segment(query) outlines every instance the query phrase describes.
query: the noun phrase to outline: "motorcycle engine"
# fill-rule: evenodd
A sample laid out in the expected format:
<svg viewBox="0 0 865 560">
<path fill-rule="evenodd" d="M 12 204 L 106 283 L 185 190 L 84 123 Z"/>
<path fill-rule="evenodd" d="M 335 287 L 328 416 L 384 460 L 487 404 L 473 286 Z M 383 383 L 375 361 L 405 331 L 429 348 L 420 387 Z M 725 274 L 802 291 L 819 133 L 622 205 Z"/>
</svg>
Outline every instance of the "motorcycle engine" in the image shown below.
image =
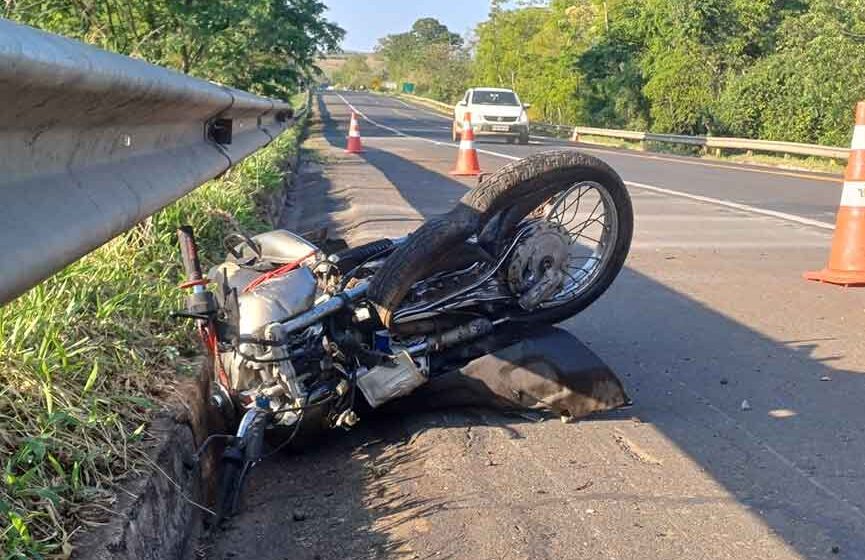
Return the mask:
<svg viewBox="0 0 865 560">
<path fill-rule="evenodd" d="M 563 285 L 569 260 L 570 237 L 548 222 L 537 222 L 531 226 L 531 230 L 516 246 L 508 264 L 507 275 L 508 286 L 514 295 L 518 297 L 519 305 L 529 312 L 557 293 Z"/>
<path fill-rule="evenodd" d="M 316 247 L 299 237 L 284 230 L 276 230 L 252 237 L 258 253 L 251 255 L 242 248 L 236 248 L 235 254 L 240 256 L 211 269 L 208 276 L 220 286 L 217 292 L 221 307 L 226 307 L 225 299 L 237 294 L 237 327 L 240 340 L 236 347 L 220 353 L 217 367 L 222 369 L 229 391 L 243 402 L 253 401 L 259 397 L 266 397 L 273 411 L 302 406 L 306 396 L 285 345 L 271 344 L 279 338 L 267 329 L 268 325 L 289 319 L 311 308 L 314 304 L 317 292 L 317 280 L 308 267 L 302 266 L 251 288 L 250 284 L 262 274 L 264 270 L 301 259 L 317 251 Z M 285 413 L 276 416 L 277 423 L 288 425 L 296 421 L 297 413 Z"/>
</svg>

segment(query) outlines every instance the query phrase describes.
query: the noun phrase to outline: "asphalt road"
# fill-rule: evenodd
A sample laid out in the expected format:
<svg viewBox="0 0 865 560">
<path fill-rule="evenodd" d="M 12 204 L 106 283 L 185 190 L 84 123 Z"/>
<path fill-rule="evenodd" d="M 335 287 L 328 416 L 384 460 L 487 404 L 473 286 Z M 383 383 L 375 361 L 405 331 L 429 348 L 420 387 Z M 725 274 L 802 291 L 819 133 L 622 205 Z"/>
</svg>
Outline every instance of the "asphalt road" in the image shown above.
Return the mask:
<svg viewBox="0 0 865 560">
<path fill-rule="evenodd" d="M 865 377 L 863 292 L 804 282 L 800 272 L 825 263 L 840 186 L 834 177 L 580 146 L 609 162 L 630 184 L 636 217 L 635 241 L 626 269 L 605 296 L 564 326 L 583 340 L 621 376 L 636 404 L 632 408 L 572 424 L 505 417 L 479 411 L 425 413 L 399 418 L 366 418 L 359 430 L 330 436 L 313 448 L 265 463 L 254 474 L 244 512 L 225 533 L 201 543 L 201 555 L 214 558 L 250 556 L 263 559 L 426 558 L 484 559 L 865 558 Z M 302 231 L 326 224 L 333 235 L 356 244 L 381 235 L 397 235 L 413 230 L 425 217 L 447 210 L 475 181 L 454 179 L 447 174 L 456 157 L 448 119 L 395 99 L 360 93 L 327 94 L 319 100 L 319 120 L 307 145 L 315 153 L 302 172 L 284 217 L 285 226 Z M 495 139 L 479 142 L 482 169 L 489 172 L 513 159 L 564 143 L 539 139 L 526 146 L 512 146 Z M 342 153 L 350 105 L 366 116 L 361 125 L 366 152 L 359 156 Z"/>
</svg>

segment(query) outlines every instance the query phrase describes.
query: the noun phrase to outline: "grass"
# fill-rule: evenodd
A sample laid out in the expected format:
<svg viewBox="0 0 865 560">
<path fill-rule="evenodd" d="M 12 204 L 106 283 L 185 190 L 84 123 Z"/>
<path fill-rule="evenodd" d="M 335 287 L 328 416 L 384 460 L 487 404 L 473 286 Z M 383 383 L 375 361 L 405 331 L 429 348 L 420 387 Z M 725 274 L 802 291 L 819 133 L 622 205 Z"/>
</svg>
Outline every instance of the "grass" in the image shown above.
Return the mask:
<svg viewBox="0 0 865 560">
<path fill-rule="evenodd" d="M 283 187 L 283 161 L 298 148 L 299 127 L 294 128 L 217 180 L 211 181 L 52 277 L 0 310 L 0 463 L 3 479 L 0 488 L 0 554 L 1 559 L 68 557 L 72 549 L 70 540 L 79 529 L 106 521 L 122 483 L 146 469 L 146 452 L 154 443 L 148 432 L 148 423 L 170 393 L 175 376 L 193 374 L 198 346 L 189 324 L 172 320 L 168 313 L 181 308 L 183 294 L 176 287 L 182 276 L 175 236 L 177 226 L 190 223 L 195 229 L 205 266 L 222 258 L 221 239 L 237 226 L 255 234 L 268 228 L 258 203 L 267 194 Z"/>
</svg>

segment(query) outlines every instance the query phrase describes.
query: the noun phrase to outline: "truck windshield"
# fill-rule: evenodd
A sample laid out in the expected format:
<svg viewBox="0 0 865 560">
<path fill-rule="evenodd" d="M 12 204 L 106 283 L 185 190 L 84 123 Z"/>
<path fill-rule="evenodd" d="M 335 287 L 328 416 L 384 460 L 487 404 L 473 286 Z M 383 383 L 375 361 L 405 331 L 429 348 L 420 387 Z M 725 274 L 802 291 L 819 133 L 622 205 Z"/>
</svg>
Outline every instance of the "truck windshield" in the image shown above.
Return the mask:
<svg viewBox="0 0 865 560">
<path fill-rule="evenodd" d="M 491 105 L 497 105 L 514 106 L 518 105 L 516 96 L 513 92 L 507 91 L 492 91 L 478 90 L 473 93 L 472 100 L 472 104 Z"/>
</svg>

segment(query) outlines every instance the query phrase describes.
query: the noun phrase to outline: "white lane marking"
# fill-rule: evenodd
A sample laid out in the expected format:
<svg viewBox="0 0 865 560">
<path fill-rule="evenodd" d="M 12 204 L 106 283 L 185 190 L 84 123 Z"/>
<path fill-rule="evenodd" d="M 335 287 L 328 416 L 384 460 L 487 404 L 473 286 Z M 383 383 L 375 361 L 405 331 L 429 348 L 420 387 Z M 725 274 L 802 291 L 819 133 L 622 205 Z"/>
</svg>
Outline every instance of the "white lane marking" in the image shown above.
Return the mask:
<svg viewBox="0 0 865 560">
<path fill-rule="evenodd" d="M 431 110 L 427 109 L 420 105 L 412 105 L 406 102 L 399 98 L 393 97 L 394 100 L 411 109 L 431 115 L 444 120 L 452 122 L 454 118 L 448 117 L 440 113 L 437 113 Z"/>
<path fill-rule="evenodd" d="M 744 241 L 728 241 L 685 242 L 672 240 L 668 241 L 633 241 L 630 249 L 657 250 L 661 249 L 676 250 L 696 250 L 700 249 L 723 250 L 754 250 L 758 251 L 773 250 L 779 250 L 826 249 L 827 245 L 825 240 L 807 242 L 793 241 L 788 242 L 756 241 L 752 242 Z"/>
<path fill-rule="evenodd" d="M 747 167 L 740 165 L 726 164 L 721 160 L 702 160 L 698 158 L 687 158 L 687 156 L 675 157 L 667 157 L 658 153 L 634 151 L 626 148 L 604 148 L 602 144 L 594 144 L 584 143 L 578 148 L 584 151 L 611 154 L 618 156 L 672 162 L 681 164 L 728 170 L 736 172 L 744 172 L 783 176 L 837 184 L 842 182 L 840 177 L 833 177 L 827 174 L 819 175 L 793 169 L 786 169 L 782 167 L 774 169 Z M 577 147 L 569 140 L 551 137 L 538 136 L 558 145 Z"/>
<path fill-rule="evenodd" d="M 835 230 L 835 224 L 820 221 L 796 215 L 757 207 L 711 197 L 702 196 L 631 181 L 624 181 L 627 186 L 665 195 L 689 199 L 695 201 L 733 209 L 748 213 L 766 216 L 803 225 L 829 230 Z M 356 109 L 341 95 L 337 93 L 344 103 L 366 120 L 372 124 L 406 138 L 410 138 L 441 146 L 458 146 L 458 144 L 447 142 L 442 142 L 406 134 L 394 128 L 375 122 Z M 484 149 L 476 148 L 476 152 L 513 161 L 517 161 L 523 158 Z"/>
<path fill-rule="evenodd" d="M 624 181 L 628 187 L 632 187 L 670 196 L 680 197 L 696 201 L 738 210 L 749 213 L 767 216 L 804 225 L 831 230 L 836 229 L 833 224 L 795 215 L 761 208 L 720 199 L 687 193 L 636 182 L 628 181 Z"/>
</svg>

